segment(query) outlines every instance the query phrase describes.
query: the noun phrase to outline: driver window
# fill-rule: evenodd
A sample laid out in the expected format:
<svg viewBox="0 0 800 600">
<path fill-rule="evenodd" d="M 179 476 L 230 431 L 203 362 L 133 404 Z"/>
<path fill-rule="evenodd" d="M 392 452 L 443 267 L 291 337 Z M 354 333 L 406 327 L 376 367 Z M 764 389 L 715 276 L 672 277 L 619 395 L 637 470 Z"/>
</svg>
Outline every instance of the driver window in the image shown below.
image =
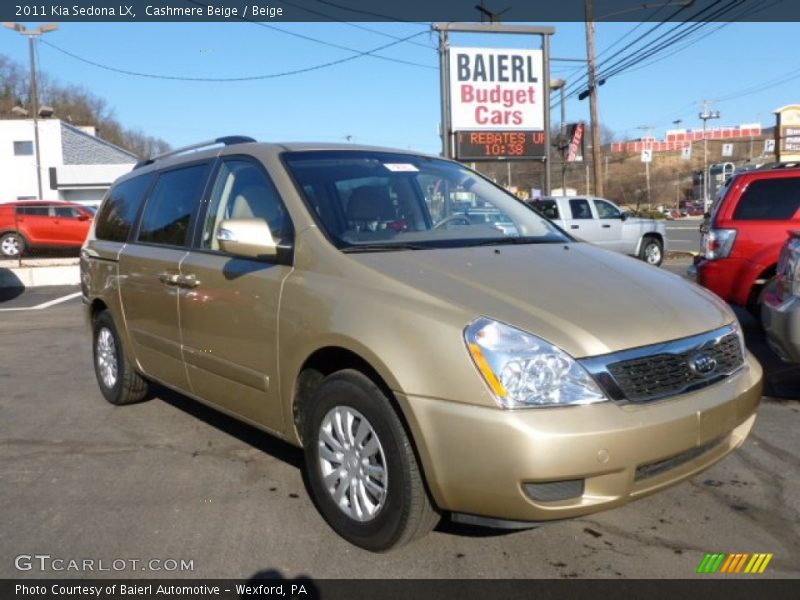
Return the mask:
<svg viewBox="0 0 800 600">
<path fill-rule="evenodd" d="M 263 171 L 249 161 L 231 160 L 223 163 L 217 176 L 206 215 L 201 244 L 204 249 L 219 250 L 219 244 L 216 237 L 221 222 L 227 219 L 262 218 L 266 220 L 276 242 L 285 239 L 289 230 L 289 219 L 274 186 Z"/>
<path fill-rule="evenodd" d="M 596 200 L 594 201 L 598 216 L 601 219 L 619 219 L 621 215 L 620 211 L 614 206 L 607 202 L 600 200 Z"/>
</svg>

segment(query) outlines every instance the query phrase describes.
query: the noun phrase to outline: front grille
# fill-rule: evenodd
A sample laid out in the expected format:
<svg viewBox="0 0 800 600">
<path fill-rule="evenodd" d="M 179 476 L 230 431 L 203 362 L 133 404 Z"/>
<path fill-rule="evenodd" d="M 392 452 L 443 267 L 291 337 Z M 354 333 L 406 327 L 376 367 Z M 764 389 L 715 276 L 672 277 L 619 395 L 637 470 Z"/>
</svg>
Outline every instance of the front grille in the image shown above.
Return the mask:
<svg viewBox="0 0 800 600">
<path fill-rule="evenodd" d="M 675 394 L 706 385 L 711 380 L 715 380 L 736 370 L 743 364 L 741 344 L 736 333 L 730 333 L 717 342 L 704 348 L 696 348 L 680 353 L 663 353 L 608 364 L 608 370 L 627 399 L 632 402 L 643 402 Z M 711 373 L 704 375 L 691 368 L 691 361 L 701 353 L 716 362 L 716 367 Z"/>
<path fill-rule="evenodd" d="M 643 403 L 681 394 L 711 385 L 733 374 L 744 366 L 744 347 L 740 340 L 737 325 L 729 325 L 707 333 L 653 345 L 625 350 L 610 354 L 580 359 L 580 363 L 584 366 L 610 399 L 620 402 Z"/>
</svg>

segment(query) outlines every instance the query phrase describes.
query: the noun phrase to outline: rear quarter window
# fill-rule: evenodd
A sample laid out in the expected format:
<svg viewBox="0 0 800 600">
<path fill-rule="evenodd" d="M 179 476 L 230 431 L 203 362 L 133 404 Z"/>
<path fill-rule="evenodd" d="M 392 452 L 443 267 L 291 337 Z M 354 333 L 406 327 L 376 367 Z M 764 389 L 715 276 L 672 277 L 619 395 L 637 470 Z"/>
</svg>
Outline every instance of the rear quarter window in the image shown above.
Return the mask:
<svg viewBox="0 0 800 600">
<path fill-rule="evenodd" d="M 733 220 L 785 220 L 792 219 L 797 213 L 800 208 L 800 178 L 782 178 L 778 179 L 764 179 L 752 181 L 747 187 L 739 200 L 733 215 Z"/>
<path fill-rule="evenodd" d="M 113 187 L 97 216 L 95 233 L 96 239 L 111 241 L 124 242 L 128 239 L 131 229 L 143 202 L 145 194 L 153 179 L 153 174 L 147 174 L 129 179 Z"/>
</svg>

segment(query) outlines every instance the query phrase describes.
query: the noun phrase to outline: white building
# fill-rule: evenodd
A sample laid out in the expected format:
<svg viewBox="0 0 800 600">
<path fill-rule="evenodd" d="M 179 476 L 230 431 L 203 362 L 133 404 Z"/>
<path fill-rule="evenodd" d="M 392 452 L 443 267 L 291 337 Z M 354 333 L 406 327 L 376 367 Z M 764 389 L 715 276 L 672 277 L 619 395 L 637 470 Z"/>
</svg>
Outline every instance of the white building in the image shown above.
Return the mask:
<svg viewBox="0 0 800 600">
<path fill-rule="evenodd" d="M 42 119 L 38 121 L 40 155 L 41 199 L 38 194 L 34 140 L 34 127 L 32 119 L 0 120 L 0 203 L 25 199 L 61 200 L 96 205 L 116 178 L 130 171 L 137 161 L 137 156 L 96 136 L 93 127 L 76 127 L 58 119 Z"/>
</svg>

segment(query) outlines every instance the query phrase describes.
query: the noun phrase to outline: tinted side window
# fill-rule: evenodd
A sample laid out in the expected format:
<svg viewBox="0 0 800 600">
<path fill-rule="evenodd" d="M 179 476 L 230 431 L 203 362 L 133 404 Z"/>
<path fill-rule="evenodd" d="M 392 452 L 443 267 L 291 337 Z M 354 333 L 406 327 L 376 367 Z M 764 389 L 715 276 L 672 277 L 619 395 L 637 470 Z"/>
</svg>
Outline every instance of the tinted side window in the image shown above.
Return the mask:
<svg viewBox="0 0 800 600">
<path fill-rule="evenodd" d="M 570 207 L 573 219 L 591 219 L 593 218 L 588 200 L 584 199 L 570 199 Z"/>
<path fill-rule="evenodd" d="M 21 215 L 32 216 L 49 216 L 49 210 L 47 205 L 27 205 L 23 206 L 17 206 L 17 214 Z"/>
<path fill-rule="evenodd" d="M 160 174 L 146 204 L 137 241 L 176 246 L 183 246 L 186 242 L 191 216 L 199 201 L 206 178 L 207 165 L 203 164 L 173 170 Z"/>
<path fill-rule="evenodd" d="M 769 179 L 757 180 L 750 183 L 739 201 L 732 217 L 736 220 L 782 220 L 791 219 L 800 207 L 800 178 L 787 178 L 785 179 Z"/>
<path fill-rule="evenodd" d="M 128 239 L 130 231 L 144 199 L 144 195 L 153 178 L 153 174 L 146 174 L 125 181 L 113 187 L 97 216 L 95 234 L 98 239 L 110 241 L 124 242 Z"/>
<path fill-rule="evenodd" d="M 56 217 L 67 218 L 77 218 L 82 214 L 78 210 L 72 207 L 55 207 L 54 209 Z"/>
<path fill-rule="evenodd" d="M 559 215 L 558 206 L 556 202 L 552 200 L 544 200 L 533 203 L 533 206 L 539 208 L 541 213 L 545 216 L 551 219 L 558 219 Z"/>
</svg>

